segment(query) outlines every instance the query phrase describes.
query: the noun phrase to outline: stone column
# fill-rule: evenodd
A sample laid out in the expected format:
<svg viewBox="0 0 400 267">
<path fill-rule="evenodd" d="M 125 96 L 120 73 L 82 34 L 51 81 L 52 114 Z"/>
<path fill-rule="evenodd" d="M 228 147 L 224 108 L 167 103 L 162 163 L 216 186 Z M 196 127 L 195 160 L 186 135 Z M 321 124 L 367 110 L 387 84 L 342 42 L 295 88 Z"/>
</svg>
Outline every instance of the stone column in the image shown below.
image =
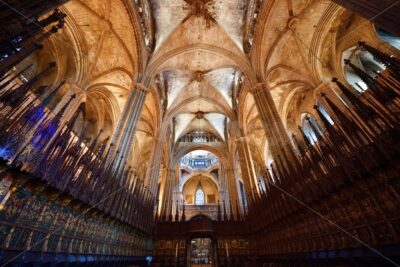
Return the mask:
<svg viewBox="0 0 400 267">
<path fill-rule="evenodd" d="M 150 167 L 147 173 L 145 181 L 145 185 L 147 186 L 154 196 L 156 196 L 157 192 L 157 188 L 162 161 L 163 151 L 163 142 L 161 137 L 160 136 L 157 140 L 156 138 L 154 145 L 152 154 Z"/>
<path fill-rule="evenodd" d="M 237 145 L 242 175 L 243 180 L 246 193 L 247 203 L 248 205 L 252 203 L 255 199 L 255 195 L 257 192 L 256 174 L 255 171 L 252 157 L 247 137 L 241 137 L 237 139 Z"/>
<path fill-rule="evenodd" d="M 112 143 L 115 144 L 112 155 L 113 153 L 114 155 L 116 151 L 122 136 L 123 129 L 124 129 L 127 123 L 129 113 L 132 107 L 133 100 L 136 94 L 136 90 L 132 88 L 129 95 L 123 110 L 121 116 L 115 129 L 114 134 L 112 139 Z"/>
<path fill-rule="evenodd" d="M 80 106 L 85 100 L 83 94 L 82 94 L 75 88 L 68 84 L 64 84 L 63 87 L 68 87 L 67 91 L 60 100 L 52 111 L 53 116 L 60 112 L 66 104 L 70 101 L 68 108 L 64 111 L 63 115 L 60 119 L 60 125 L 62 125 L 63 125 L 69 121 L 74 115 L 78 110 Z M 54 134 L 53 139 L 49 140 L 48 144 L 50 144 L 55 140 L 54 138 L 57 138 L 57 134 Z M 57 130 L 58 134 L 62 129 L 62 127 L 60 126 Z M 71 100 L 71 96 L 74 95 L 75 93 L 75 98 Z"/>
<path fill-rule="evenodd" d="M 110 161 L 117 151 L 121 152 L 118 154 L 123 157 L 123 164 L 119 164 L 124 167 L 124 164 L 128 159 L 130 151 L 132 147 L 133 140 L 136 130 L 137 125 L 140 118 L 146 97 L 148 89 L 141 84 L 136 84 L 133 90 L 131 91 L 116 129 L 112 141 L 114 145 L 112 153 L 110 153 Z"/>
<path fill-rule="evenodd" d="M 229 203 L 230 205 L 230 197 L 228 185 L 227 178 L 225 171 L 225 170 L 220 162 L 218 169 L 218 176 L 220 183 L 219 202 L 220 200 L 221 205 L 223 205 L 225 201 L 225 207 L 227 214 L 230 214 Z M 222 207 L 222 214 L 224 211 L 224 207 Z"/>
<path fill-rule="evenodd" d="M 334 0 L 332 1 L 355 13 L 378 25 L 387 31 L 395 35 L 400 36 L 400 29 L 399 25 L 400 17 L 400 2 L 393 0 L 382 0 L 378 1 L 370 0 Z"/>
<path fill-rule="evenodd" d="M 239 200 L 239 191 L 237 187 L 236 176 L 235 178 L 234 170 L 233 168 L 229 168 L 224 170 L 225 173 L 229 195 L 230 204 L 229 208 L 232 208 L 231 212 L 231 216 L 233 214 L 236 219 L 238 215 L 237 211 L 241 208 L 236 206 L 242 202 Z"/>
<path fill-rule="evenodd" d="M 181 203 L 181 192 L 179 191 L 180 187 L 180 173 L 179 164 L 175 167 L 174 172 L 173 182 L 172 189 L 173 187 L 173 192 L 172 201 L 173 199 L 172 208 L 171 206 L 173 216 L 175 216 L 176 212 L 179 212 L 179 208 L 177 211 L 177 204 L 180 205 Z"/>
<path fill-rule="evenodd" d="M 165 214 L 167 218 L 171 214 L 172 210 L 173 202 L 173 187 L 175 175 L 175 170 L 173 169 L 168 169 L 165 179 L 164 192 L 162 201 L 161 206 L 162 204 L 162 214 Z"/>
<path fill-rule="evenodd" d="M 278 154 L 280 157 L 287 170 L 288 169 L 288 165 L 295 160 L 295 154 L 288 134 L 286 130 L 280 117 L 275 104 L 271 95 L 270 91 L 265 84 L 259 83 L 252 89 L 252 93 L 260 116 L 262 121 L 271 154 L 276 164 L 278 164 Z"/>
<path fill-rule="evenodd" d="M 63 90 L 61 88 L 63 88 L 67 90 L 67 91 L 63 96 L 62 98 L 57 104 L 52 112 L 53 114 L 57 114 L 70 99 L 73 94 L 77 95 L 76 96 L 71 102 L 68 107 L 69 108 L 65 110 L 63 117 L 61 118 L 61 122 L 64 123 L 73 117 L 73 116 L 78 109 L 81 103 L 85 101 L 84 97 L 82 93 L 80 93 L 80 90 L 74 86 L 67 83 L 65 83 L 59 90 L 59 91 Z"/>
</svg>

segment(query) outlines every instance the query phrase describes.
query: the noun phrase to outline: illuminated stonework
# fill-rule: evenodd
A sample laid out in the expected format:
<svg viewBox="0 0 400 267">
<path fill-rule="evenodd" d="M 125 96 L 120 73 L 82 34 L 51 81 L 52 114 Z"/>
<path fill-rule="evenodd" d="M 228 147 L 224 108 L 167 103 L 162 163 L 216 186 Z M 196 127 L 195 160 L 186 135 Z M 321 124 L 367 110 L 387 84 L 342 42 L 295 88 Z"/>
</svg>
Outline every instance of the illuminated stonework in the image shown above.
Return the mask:
<svg viewBox="0 0 400 267">
<path fill-rule="evenodd" d="M 209 237 L 216 259 L 197 259 L 202 262 L 218 261 L 218 266 L 269 266 L 273 260 L 298 264 L 353 264 L 363 252 L 368 257 L 375 257 L 360 245 L 360 240 L 386 255 L 399 250 L 398 144 L 393 136 L 398 132 L 399 74 L 399 40 L 382 19 L 391 14 L 390 23 L 397 22 L 399 5 L 392 7 L 374 19 L 375 25 L 363 17 L 391 1 L 269 0 L 14 0 L 6 2 L 18 10 L 29 3 L 25 17 L 2 5 L 0 16 L 0 156 L 0 226 L 1 260 L 26 250 L 17 266 L 35 257 L 55 257 L 47 262 L 79 259 L 86 262 L 93 260 L 127 261 L 132 266 L 143 265 L 144 257 L 151 254 L 151 234 L 154 233 L 156 266 L 187 266 L 191 238 L 200 232 Z M 336 262 L 336 257 L 355 257 L 348 261 Z M 344 232 L 329 221 L 346 228 Z"/>
</svg>

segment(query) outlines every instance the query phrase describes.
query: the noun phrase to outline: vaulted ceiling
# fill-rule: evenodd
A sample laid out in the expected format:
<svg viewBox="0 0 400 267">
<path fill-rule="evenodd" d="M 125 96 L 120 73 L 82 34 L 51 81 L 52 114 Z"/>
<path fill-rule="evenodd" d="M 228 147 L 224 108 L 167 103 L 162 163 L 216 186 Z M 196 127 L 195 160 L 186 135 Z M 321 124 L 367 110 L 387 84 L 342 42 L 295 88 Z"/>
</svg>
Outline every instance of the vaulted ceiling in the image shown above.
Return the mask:
<svg viewBox="0 0 400 267">
<path fill-rule="evenodd" d="M 58 77 L 66 79 L 68 88 L 63 91 L 71 90 L 78 94 L 85 104 L 85 119 L 91 126 L 83 126 L 89 138 L 93 138 L 102 128 L 103 132 L 102 138 L 111 137 L 117 125 L 124 108 L 128 95 L 133 86 L 137 73 L 142 72 L 145 59 L 142 49 L 141 31 L 137 26 L 137 16 L 135 16 L 135 5 L 132 1 L 120 0 L 107 1 L 85 0 L 71 0 L 60 9 L 67 14 L 67 20 L 64 29 L 58 33 L 46 44 L 48 48 L 38 58 L 44 58 L 48 61 L 56 61 L 58 68 Z M 134 142 L 135 153 L 132 153 L 132 162 L 138 165 L 148 159 L 154 135 L 157 115 L 157 104 L 151 94 L 146 99 Z"/>
<path fill-rule="evenodd" d="M 96 122 L 92 131 L 92 136 L 101 128 L 105 128 L 108 135 L 112 134 L 122 113 L 129 92 L 137 80 L 141 80 L 150 90 L 145 103 L 135 137 L 132 158 L 138 165 L 149 160 L 156 139 L 174 132 L 174 142 L 187 133 L 195 131 L 205 131 L 213 134 L 223 141 L 233 128 L 242 128 L 263 154 L 267 147 L 264 129 L 252 96 L 249 92 L 252 85 L 260 81 L 268 84 L 279 113 L 288 129 L 295 129 L 301 112 L 312 112 L 314 90 L 328 81 L 334 72 L 340 77 L 340 69 L 330 63 L 342 60 L 335 50 L 349 45 L 353 41 L 335 42 L 348 30 L 349 20 L 357 25 L 363 22 L 328 0 L 114 0 L 110 1 L 84 0 L 70 0 L 62 9 L 68 16 L 65 28 L 46 44 L 52 49 L 44 50 L 42 58 L 54 57 L 60 63 L 58 80 L 65 76 L 70 87 L 85 99 L 87 106 L 87 119 Z M 372 35 L 371 24 L 365 24 L 368 29 L 367 34 Z"/>
<path fill-rule="evenodd" d="M 223 140 L 231 122 L 239 121 L 239 125 L 252 140 L 254 147 L 258 147 L 264 155 L 267 146 L 265 132 L 252 96 L 248 93 L 251 86 L 258 82 L 265 82 L 269 87 L 280 115 L 289 131 L 297 130 L 301 112 L 313 112 L 314 90 L 330 79 L 335 67 L 327 65 L 334 59 L 336 47 L 330 45 L 329 41 L 336 37 L 337 32 L 346 31 L 346 21 L 355 19 L 329 0 L 288 0 L 284 1 L 238 0 L 148 0 L 148 12 L 154 27 L 154 46 L 150 55 L 145 74 L 158 88 L 163 108 L 162 136 L 167 128 L 175 132 L 175 142 L 184 134 L 195 131 L 206 131 L 214 134 Z M 143 3 L 147 0 L 136 0 Z"/>
<path fill-rule="evenodd" d="M 237 58 L 243 61 L 248 61 L 243 52 L 243 23 L 245 15 L 245 1 L 241 0 L 174 0 L 170 1 L 155 0 L 151 2 L 156 31 L 155 36 L 156 43 L 150 65 L 161 59 L 154 71 L 165 94 L 165 111 L 167 115 L 175 120 L 175 140 L 186 133 L 194 131 L 207 131 L 223 139 L 226 125 L 229 120 L 235 120 L 236 116 L 233 110 L 234 101 L 234 90 L 238 87 L 239 75 L 241 71 Z"/>
</svg>

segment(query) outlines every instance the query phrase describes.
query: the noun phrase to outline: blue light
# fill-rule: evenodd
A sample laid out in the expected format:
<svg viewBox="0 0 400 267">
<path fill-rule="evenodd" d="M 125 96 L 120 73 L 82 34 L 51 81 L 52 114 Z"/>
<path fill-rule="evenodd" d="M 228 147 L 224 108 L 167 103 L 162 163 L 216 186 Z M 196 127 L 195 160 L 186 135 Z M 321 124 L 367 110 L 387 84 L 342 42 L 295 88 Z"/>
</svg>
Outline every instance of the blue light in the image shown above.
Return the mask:
<svg viewBox="0 0 400 267">
<path fill-rule="evenodd" d="M 41 105 L 37 106 L 32 112 L 26 115 L 25 119 L 35 124 L 41 120 L 45 114 L 44 107 Z"/>
<path fill-rule="evenodd" d="M 39 150 L 43 145 L 53 137 L 56 132 L 58 128 L 58 127 L 57 123 L 53 122 L 50 122 L 50 123 L 38 132 L 32 140 L 32 145 L 33 143 L 34 148 Z"/>
<path fill-rule="evenodd" d="M 0 157 L 4 159 L 5 160 L 9 158 L 9 154 L 10 152 L 7 146 L 3 146 L 5 147 L 0 147 Z"/>
</svg>

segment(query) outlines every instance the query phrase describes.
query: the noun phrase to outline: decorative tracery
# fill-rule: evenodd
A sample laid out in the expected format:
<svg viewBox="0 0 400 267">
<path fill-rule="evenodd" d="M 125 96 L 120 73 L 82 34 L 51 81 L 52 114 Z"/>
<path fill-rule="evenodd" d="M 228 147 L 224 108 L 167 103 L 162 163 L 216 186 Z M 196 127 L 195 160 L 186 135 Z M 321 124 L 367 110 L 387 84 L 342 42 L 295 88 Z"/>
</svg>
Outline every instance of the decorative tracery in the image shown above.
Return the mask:
<svg viewBox="0 0 400 267">
<path fill-rule="evenodd" d="M 195 204 L 198 205 L 204 205 L 205 203 L 205 194 L 202 188 L 198 188 L 196 192 L 195 199 Z"/>
</svg>

